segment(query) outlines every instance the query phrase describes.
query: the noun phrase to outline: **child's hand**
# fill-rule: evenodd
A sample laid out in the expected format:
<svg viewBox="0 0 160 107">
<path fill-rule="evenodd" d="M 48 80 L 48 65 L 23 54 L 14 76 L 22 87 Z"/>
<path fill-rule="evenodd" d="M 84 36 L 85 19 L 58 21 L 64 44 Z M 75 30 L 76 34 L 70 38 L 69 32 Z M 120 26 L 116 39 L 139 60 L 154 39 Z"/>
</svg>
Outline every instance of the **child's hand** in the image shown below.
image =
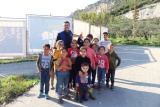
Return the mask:
<svg viewBox="0 0 160 107">
<path fill-rule="evenodd" d="M 94 70 L 97 68 L 95 66 L 91 68 Z"/>
<path fill-rule="evenodd" d="M 106 74 L 108 74 L 108 70 L 106 70 Z"/>
<path fill-rule="evenodd" d="M 79 85 L 80 84 L 76 83 L 76 87 L 79 87 Z"/>
<path fill-rule="evenodd" d="M 94 84 L 90 84 L 91 88 L 93 85 Z"/>
<path fill-rule="evenodd" d="M 53 71 L 52 69 L 49 73 L 50 76 L 53 75 Z"/>
<path fill-rule="evenodd" d="M 38 72 L 40 75 L 42 71 L 40 70 L 38 70 Z"/>
</svg>

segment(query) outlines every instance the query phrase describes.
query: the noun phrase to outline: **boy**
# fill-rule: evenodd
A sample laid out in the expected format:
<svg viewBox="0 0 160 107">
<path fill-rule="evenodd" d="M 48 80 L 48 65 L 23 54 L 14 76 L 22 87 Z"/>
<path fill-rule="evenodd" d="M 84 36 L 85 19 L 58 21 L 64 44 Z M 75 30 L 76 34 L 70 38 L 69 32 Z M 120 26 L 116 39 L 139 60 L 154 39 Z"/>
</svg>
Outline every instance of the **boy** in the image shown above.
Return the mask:
<svg viewBox="0 0 160 107">
<path fill-rule="evenodd" d="M 41 54 L 39 54 L 36 65 L 38 70 L 38 72 L 40 75 L 40 92 L 38 96 L 38 98 L 41 98 L 42 97 L 44 85 L 45 85 L 45 98 L 47 99 L 49 98 L 48 94 L 49 88 L 50 75 L 53 71 L 52 67 L 53 59 L 52 55 L 49 54 L 50 49 L 50 45 L 49 44 L 45 44 L 43 47 L 43 53 Z"/>
<path fill-rule="evenodd" d="M 108 58 L 105 54 L 105 47 L 104 46 L 100 46 L 99 49 L 99 54 L 97 54 L 98 64 L 98 89 L 99 87 L 100 91 L 103 91 L 105 88 L 105 76 L 108 72 L 109 67 L 109 63 Z"/>
<path fill-rule="evenodd" d="M 79 101 L 81 104 L 83 100 L 86 101 L 88 100 L 86 97 L 88 89 L 89 88 L 94 85 L 91 83 L 91 79 L 89 74 L 88 73 L 89 68 L 89 64 L 85 62 L 81 64 L 81 72 L 80 70 L 76 77 L 76 87 L 78 88 L 79 96 Z"/>
<path fill-rule="evenodd" d="M 110 42 L 112 41 L 108 40 L 108 33 L 106 32 L 103 33 L 104 39 L 104 40 L 99 41 L 99 46 L 104 46 L 105 48 L 105 53 L 109 52 L 108 51 L 108 45 L 112 43 Z"/>
<path fill-rule="evenodd" d="M 106 74 L 107 79 L 106 82 L 106 87 L 109 88 L 109 79 L 111 75 L 111 90 L 114 90 L 114 84 L 115 70 L 120 64 L 121 62 L 121 60 L 118 56 L 114 51 L 114 45 L 113 44 L 109 44 L 108 47 L 109 50 L 108 51 L 106 54 L 108 56 L 109 60 L 109 67 L 108 74 Z M 116 65 L 116 60 L 118 60 L 118 62 Z"/>
<path fill-rule="evenodd" d="M 68 53 L 67 50 L 67 49 L 68 48 L 64 47 L 60 49 L 61 54 L 61 58 L 58 59 L 56 63 L 57 69 L 56 67 L 57 71 L 57 80 L 58 78 L 57 82 L 58 86 L 57 84 L 58 88 L 59 100 L 58 99 L 60 105 L 61 104 L 63 103 L 62 96 L 62 90 L 64 93 L 64 98 L 65 98 L 69 99 L 70 97 L 69 98 L 67 91 L 68 93 L 68 87 L 67 89 L 68 85 L 70 72 L 68 71 L 72 69 L 72 64 L 70 59 L 66 57 Z"/>
<path fill-rule="evenodd" d="M 71 59 L 72 63 L 72 70 L 71 68 L 70 73 L 69 85 L 67 86 L 69 86 L 68 89 L 70 87 L 71 89 L 72 85 L 74 89 L 75 87 L 75 81 L 76 75 L 75 64 L 75 60 L 76 58 L 79 54 L 79 50 L 77 48 L 77 41 L 76 40 L 72 40 L 71 44 L 71 48 L 68 49 L 68 53 L 67 57 L 69 57 Z"/>
<path fill-rule="evenodd" d="M 91 63 L 90 59 L 86 56 L 87 52 L 87 50 L 84 46 L 80 48 L 80 56 L 77 57 L 75 61 L 76 75 L 80 70 L 81 72 L 81 64 L 85 62 L 89 64 L 89 68 L 88 73 L 91 69 Z M 89 97 L 94 100 L 95 100 L 95 98 L 92 94 L 92 90 L 90 88 L 89 93 Z M 75 95 L 74 100 L 78 101 L 76 100 L 78 100 L 78 92 L 79 91 L 75 90 Z"/>
<path fill-rule="evenodd" d="M 60 50 L 60 48 L 64 47 L 64 42 L 62 40 L 58 40 L 56 43 L 56 47 L 51 49 L 53 50 L 53 53 L 54 54 L 52 54 L 54 58 L 54 63 L 53 61 L 54 69 L 54 74 L 53 75 L 57 74 L 56 73 L 56 63 L 57 59 L 61 57 Z M 51 85 L 53 89 L 54 89 L 53 85 L 54 87 L 54 76 L 52 76 L 53 78 L 51 80 Z M 54 91 L 58 92 L 57 82 L 56 84 L 56 90 Z M 57 75 L 56 78 L 57 80 Z"/>
<path fill-rule="evenodd" d="M 96 52 L 98 52 L 98 46 L 99 48 L 98 44 L 99 40 L 98 38 L 94 38 L 92 41 L 92 45 L 95 44 L 96 46 Z"/>
</svg>

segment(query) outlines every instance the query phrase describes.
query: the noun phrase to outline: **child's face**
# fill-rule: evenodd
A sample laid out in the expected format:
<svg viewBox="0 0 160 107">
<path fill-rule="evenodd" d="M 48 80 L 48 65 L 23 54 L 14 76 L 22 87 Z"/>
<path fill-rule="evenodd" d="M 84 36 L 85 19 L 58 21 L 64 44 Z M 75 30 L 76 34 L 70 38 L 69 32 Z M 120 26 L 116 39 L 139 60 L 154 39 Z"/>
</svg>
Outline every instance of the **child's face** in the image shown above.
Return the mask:
<svg viewBox="0 0 160 107">
<path fill-rule="evenodd" d="M 109 51 L 112 51 L 110 52 L 114 51 L 114 46 L 112 44 L 109 49 Z"/>
<path fill-rule="evenodd" d="M 59 42 L 57 46 L 57 48 L 61 48 L 64 47 L 64 43 L 63 42 Z"/>
<path fill-rule="evenodd" d="M 87 73 L 89 69 L 89 66 L 82 66 L 81 68 L 83 72 Z"/>
<path fill-rule="evenodd" d="M 98 45 L 98 42 L 100 42 L 96 39 L 92 42 Z"/>
<path fill-rule="evenodd" d="M 87 50 L 84 49 L 80 50 L 80 55 L 83 57 L 87 56 L 86 55 L 86 51 Z"/>
<path fill-rule="evenodd" d="M 77 48 L 77 42 L 76 41 L 72 41 L 71 46 L 73 49 Z"/>
<path fill-rule="evenodd" d="M 96 51 L 97 46 L 95 44 L 94 46 L 93 44 L 92 49 Z"/>
<path fill-rule="evenodd" d="M 61 49 L 61 55 L 62 57 L 66 57 L 68 53 L 64 48 L 62 51 Z"/>
<path fill-rule="evenodd" d="M 100 48 L 99 51 L 100 54 L 105 54 L 105 49 L 104 48 Z"/>
<path fill-rule="evenodd" d="M 108 40 L 108 35 L 106 34 L 104 34 L 104 40 Z"/>
<path fill-rule="evenodd" d="M 49 48 L 45 46 L 43 49 L 44 54 L 47 55 L 49 54 L 50 48 Z"/>
<path fill-rule="evenodd" d="M 87 40 L 84 41 L 84 46 L 87 47 L 91 46 L 90 45 L 90 42 Z"/>
</svg>

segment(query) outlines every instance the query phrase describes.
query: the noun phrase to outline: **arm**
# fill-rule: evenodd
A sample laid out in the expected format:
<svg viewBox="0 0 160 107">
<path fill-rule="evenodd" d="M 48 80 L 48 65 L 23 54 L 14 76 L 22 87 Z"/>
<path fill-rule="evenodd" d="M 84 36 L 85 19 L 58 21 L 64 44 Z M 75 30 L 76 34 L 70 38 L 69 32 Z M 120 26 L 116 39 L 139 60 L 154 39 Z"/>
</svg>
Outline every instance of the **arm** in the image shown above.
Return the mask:
<svg viewBox="0 0 160 107">
<path fill-rule="evenodd" d="M 76 85 L 76 87 L 79 87 L 80 80 L 79 79 L 78 73 L 77 73 L 75 81 Z"/>
<path fill-rule="evenodd" d="M 69 66 L 67 66 L 65 65 L 64 67 L 69 70 L 73 69 L 72 68 L 72 63 L 70 59 L 68 57 L 69 62 Z"/>
<path fill-rule="evenodd" d="M 107 55 L 105 58 L 105 61 L 106 73 L 108 73 L 109 65 L 109 61 Z"/>
<path fill-rule="evenodd" d="M 116 54 L 116 59 L 118 60 L 117 67 L 120 65 L 121 61 L 120 57 Z"/>
<path fill-rule="evenodd" d="M 37 60 L 36 65 L 39 75 L 41 73 L 40 62 L 40 54 L 39 53 Z"/>
<path fill-rule="evenodd" d="M 59 63 L 60 65 L 60 58 L 56 61 L 57 71 L 58 71 L 64 67 L 64 65 L 63 63 L 60 67 Z"/>
</svg>

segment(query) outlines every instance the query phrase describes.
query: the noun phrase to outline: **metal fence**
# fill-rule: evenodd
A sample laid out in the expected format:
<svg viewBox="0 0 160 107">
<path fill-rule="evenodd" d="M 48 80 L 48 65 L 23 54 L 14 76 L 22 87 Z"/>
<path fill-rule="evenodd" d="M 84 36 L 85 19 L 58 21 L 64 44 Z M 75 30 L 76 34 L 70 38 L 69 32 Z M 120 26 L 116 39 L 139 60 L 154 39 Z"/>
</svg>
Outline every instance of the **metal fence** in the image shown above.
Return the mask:
<svg viewBox="0 0 160 107">
<path fill-rule="evenodd" d="M 104 27 L 96 26 L 90 24 L 79 20 L 74 19 L 70 17 L 63 17 L 35 15 L 27 15 L 26 19 L 6 18 L 0 18 L 0 47 L 1 45 L 0 53 L 0 57 L 25 57 L 30 54 L 34 54 L 40 52 L 42 48 L 42 46 L 46 43 L 48 43 L 52 45 L 54 43 L 58 32 L 62 31 L 63 27 L 63 22 L 67 20 L 68 21 L 71 23 L 71 29 L 75 35 L 79 35 L 82 31 L 84 37 L 88 34 L 90 33 L 94 35 L 93 36 L 100 39 L 102 34 L 104 31 L 108 31 L 108 28 Z"/>
</svg>

